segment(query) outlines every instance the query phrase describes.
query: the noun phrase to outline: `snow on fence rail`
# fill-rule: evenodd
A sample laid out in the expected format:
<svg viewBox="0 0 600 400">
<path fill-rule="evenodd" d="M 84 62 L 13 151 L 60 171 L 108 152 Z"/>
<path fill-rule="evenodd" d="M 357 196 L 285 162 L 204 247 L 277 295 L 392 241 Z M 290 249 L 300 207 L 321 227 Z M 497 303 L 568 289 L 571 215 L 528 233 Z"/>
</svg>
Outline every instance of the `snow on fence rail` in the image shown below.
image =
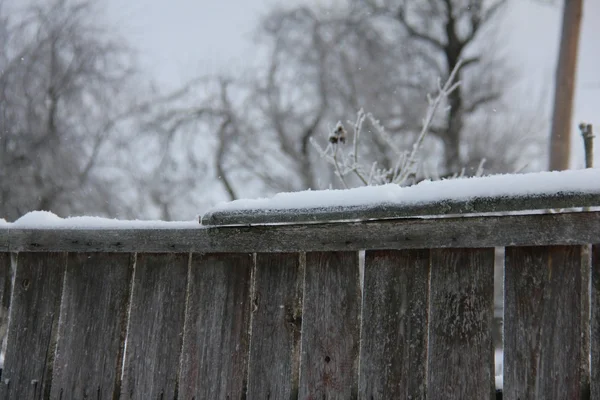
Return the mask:
<svg viewBox="0 0 600 400">
<path fill-rule="evenodd" d="M 478 399 L 494 398 L 494 356 L 492 341 L 494 246 L 508 246 L 505 251 L 504 368 L 504 398 L 577 399 L 600 398 L 600 211 L 555 213 L 526 212 L 515 215 L 480 215 L 416 218 L 373 217 L 367 213 L 351 221 L 220 226 L 155 223 L 137 225 L 107 221 L 59 220 L 36 224 L 31 216 L 17 223 L 0 225 L 0 302 L 10 309 L 5 361 L 0 382 L 0 399 L 68 398 L 289 399 L 385 399 L 389 398 Z M 539 208 L 600 206 L 596 185 L 584 189 L 582 185 L 569 189 L 562 198 Z M 591 271 L 581 252 L 592 243 Z M 359 250 L 366 250 L 361 275 Z M 591 295 L 587 290 L 591 272 Z"/>
</svg>

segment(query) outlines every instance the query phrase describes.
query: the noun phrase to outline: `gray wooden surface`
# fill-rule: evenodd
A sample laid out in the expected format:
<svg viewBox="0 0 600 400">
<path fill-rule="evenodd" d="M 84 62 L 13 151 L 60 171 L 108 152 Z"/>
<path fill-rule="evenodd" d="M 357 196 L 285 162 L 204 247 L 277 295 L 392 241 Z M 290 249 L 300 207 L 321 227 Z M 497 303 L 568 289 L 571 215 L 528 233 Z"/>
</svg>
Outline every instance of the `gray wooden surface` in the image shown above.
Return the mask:
<svg viewBox="0 0 600 400">
<path fill-rule="evenodd" d="M 200 400 L 225 399 L 240 399 L 245 398 L 247 386 L 247 372 L 250 312 L 250 289 L 253 254 L 232 254 L 208 255 L 204 256 L 193 254 L 188 289 L 188 298 L 182 355 L 179 394 L 180 398 Z"/>
<path fill-rule="evenodd" d="M 404 251 L 367 251 L 365 260 L 361 339 L 359 399 L 424 399 L 426 394 L 427 342 L 430 250 L 406 250 Z"/>
<path fill-rule="evenodd" d="M 10 230 L 8 228 L 4 227 L 0 227 L 0 252 L 5 252 L 9 251 L 10 246 L 9 243 Z"/>
<path fill-rule="evenodd" d="M 302 308 L 303 270 L 300 266 L 298 253 L 270 254 L 258 253 L 256 261 L 255 286 L 252 307 L 252 323 L 249 362 L 248 399 L 295 399 L 298 395 L 300 336 L 302 325 Z"/>
<path fill-rule="evenodd" d="M 58 340 L 51 394 L 51 398 L 64 400 L 89 398 L 100 399 L 112 399 L 118 394 L 126 326 L 127 308 L 131 283 L 132 258 L 129 254 L 101 253 L 70 253 L 68 257 L 60 320 L 58 331 Z"/>
<path fill-rule="evenodd" d="M 494 391 L 494 362 L 492 336 L 494 248 L 487 249 L 454 249 L 432 250 L 431 258 L 430 309 L 427 387 L 428 398 L 433 399 L 479 400 L 492 398 Z"/>
<path fill-rule="evenodd" d="M 47 396 L 50 386 L 54 353 L 56 341 L 56 328 L 58 323 L 61 292 L 67 257 L 66 253 L 20 253 L 18 257 L 15 280 L 15 285 L 10 313 L 11 322 L 7 342 L 7 348 L 0 386 L 0 399 L 40 399 Z"/>
<path fill-rule="evenodd" d="M 202 217 L 202 225 L 238 225 L 262 223 L 315 222 L 361 219 L 376 219 L 406 217 L 421 215 L 438 215 L 501 212 L 529 210 L 538 210 L 600 206 L 600 186 L 594 193 L 574 192 L 543 194 L 532 196 L 516 196 L 476 197 L 466 200 L 443 199 L 415 204 L 398 202 L 356 206 L 300 208 L 260 210 L 238 210 L 209 212 Z"/>
<path fill-rule="evenodd" d="M 201 228 L 195 229 L 142 229 L 104 230 L 60 229 L 56 230 L 38 229 L 11 229 L 10 246 L 11 251 L 63 251 L 82 252 L 91 251 L 124 252 L 261 252 L 338 251 L 369 249 L 400 249 L 482 247 L 526 245 L 583 244 L 600 242 L 600 212 L 554 214 L 436 218 L 423 219 L 419 218 L 375 221 L 291 225 Z"/>
<path fill-rule="evenodd" d="M 189 254 L 170 254 L 138 254 L 135 266 L 133 290 L 131 300 L 123 378 L 121 390 L 122 398 L 133 399 L 175 399 L 177 392 L 177 382 L 182 341 L 186 296 Z"/>
<path fill-rule="evenodd" d="M 305 285 L 303 315 L 299 399 L 355 399 L 358 395 L 358 364 L 361 296 L 358 257 L 357 252 L 335 252 L 329 253 L 314 252 L 306 254 Z"/>
<path fill-rule="evenodd" d="M 600 244 L 592 245 L 591 285 L 591 370 L 590 386 L 591 391 L 591 399 L 600 399 Z"/>
<path fill-rule="evenodd" d="M 504 355 L 504 398 L 509 400 L 526 399 L 581 399 L 580 376 L 581 357 L 588 357 L 580 353 L 581 329 L 581 246 L 556 246 L 554 247 L 512 247 L 506 249 L 505 286 Z"/>
<path fill-rule="evenodd" d="M 12 280 L 11 253 L 0 253 L 0 341 L 6 333 L 8 321 L 8 310 L 10 301 L 12 286 Z"/>
</svg>

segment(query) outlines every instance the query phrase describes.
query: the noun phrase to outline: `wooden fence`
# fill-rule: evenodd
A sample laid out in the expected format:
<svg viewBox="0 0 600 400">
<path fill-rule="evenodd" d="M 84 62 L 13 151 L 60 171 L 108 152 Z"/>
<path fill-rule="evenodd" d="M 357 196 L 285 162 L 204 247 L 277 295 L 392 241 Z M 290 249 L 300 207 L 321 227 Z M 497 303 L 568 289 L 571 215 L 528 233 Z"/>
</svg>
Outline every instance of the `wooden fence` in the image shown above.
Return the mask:
<svg viewBox="0 0 600 400">
<path fill-rule="evenodd" d="M 580 399 L 600 397 L 600 246 L 593 245 L 591 268 L 591 298 L 588 291 L 590 272 L 581 251 L 600 241 L 600 211 L 548 214 L 455 216 L 253 226 L 211 226 L 194 229 L 0 229 L 0 299 L 9 312 L 6 352 L 0 384 L 0 399 L 384 399 L 489 399 L 495 396 L 492 333 L 494 270 L 494 247 L 505 246 L 504 399 Z"/>
</svg>

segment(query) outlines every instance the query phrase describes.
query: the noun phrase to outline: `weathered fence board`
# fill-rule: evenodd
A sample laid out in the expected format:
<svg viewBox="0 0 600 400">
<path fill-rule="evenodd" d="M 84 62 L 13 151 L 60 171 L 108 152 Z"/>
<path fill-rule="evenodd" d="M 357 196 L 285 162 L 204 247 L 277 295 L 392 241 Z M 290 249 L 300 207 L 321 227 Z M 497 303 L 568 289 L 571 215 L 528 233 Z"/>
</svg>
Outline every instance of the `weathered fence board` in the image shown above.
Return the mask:
<svg viewBox="0 0 600 400">
<path fill-rule="evenodd" d="M 259 253 L 256 259 L 256 268 L 252 312 L 252 321 L 249 363 L 248 399 L 288 399 L 297 398 L 298 394 L 300 337 L 302 324 L 302 306 L 303 274 L 298 253 L 269 254 Z"/>
<path fill-rule="evenodd" d="M 429 290 L 430 250 L 406 250 L 404 251 L 366 251 L 365 262 L 361 338 L 359 395 L 360 399 L 389 399 L 394 398 L 421 399 L 426 397 L 427 337 Z"/>
<path fill-rule="evenodd" d="M 8 252 L 10 249 L 10 242 L 9 237 L 10 239 L 10 233 L 9 229 L 3 228 L 0 227 L 0 252 Z"/>
<path fill-rule="evenodd" d="M 185 309 L 189 254 L 138 254 L 135 266 L 123 377 L 121 392 L 123 398 L 132 399 L 174 399 L 177 394 L 177 382 L 182 341 Z"/>
<path fill-rule="evenodd" d="M 104 253 L 71 253 L 68 257 L 58 333 L 58 340 L 51 393 L 52 399 L 111 399 L 118 394 L 126 326 L 127 310 L 133 265 L 130 254 Z"/>
<path fill-rule="evenodd" d="M 591 390 L 591 399 L 600 399 L 600 244 L 595 244 L 592 248 L 591 279 L 591 363 L 591 376 L 590 380 Z"/>
<path fill-rule="evenodd" d="M 253 260 L 252 254 L 213 254 L 200 256 L 193 254 L 188 289 L 188 301 L 185 324 L 179 390 L 180 398 L 200 400 L 223 399 L 242 399 L 246 396 L 250 309 L 250 289 Z"/>
<path fill-rule="evenodd" d="M 314 252 L 306 254 L 304 303 L 303 312 L 299 399 L 351 399 L 358 397 L 358 365 L 361 297 L 358 258 L 358 252 Z"/>
<path fill-rule="evenodd" d="M 8 253 L 0 253 L 0 340 L 5 337 L 8 320 L 8 313 L 10 301 L 12 281 L 11 274 L 11 255 Z"/>
<path fill-rule="evenodd" d="M 487 249 L 466 249 L 432 250 L 431 263 L 428 369 L 427 381 L 428 399 L 488 399 L 494 394 L 494 365 L 492 335 L 493 303 L 493 281 L 495 252 L 493 248 Z"/>
<path fill-rule="evenodd" d="M 581 356 L 580 351 L 581 333 L 581 246 L 556 246 L 552 247 L 512 247 L 506 249 L 505 279 L 504 364 L 504 395 L 506 399 L 580 399 L 580 372 Z"/>
<path fill-rule="evenodd" d="M 387 199 L 378 204 L 367 204 L 317 207 L 313 206 L 300 207 L 261 209 L 260 211 L 243 209 L 238 210 L 232 209 L 209 212 L 202 217 L 202 223 L 208 225 L 240 225 L 261 223 L 306 222 L 316 222 L 374 218 L 380 219 L 426 215 L 434 216 L 438 215 L 480 213 L 503 213 L 514 211 L 544 209 L 555 209 L 576 207 L 597 206 L 600 202 L 600 188 L 596 187 L 592 192 L 574 192 L 568 191 L 539 193 L 528 195 L 508 195 L 498 194 L 490 196 L 471 196 L 460 199 L 455 198 L 455 193 L 446 193 L 449 197 L 429 200 L 425 198 L 420 201 L 403 201 L 399 198 L 394 202 Z M 442 182 L 433 182 L 434 186 Z"/>
<path fill-rule="evenodd" d="M 351 222 L 261 226 L 216 227 L 192 229 L 104 229 L 100 230 L 34 229 L 10 229 L 10 251 L 131 252 L 205 252 L 209 253 L 234 252 L 271 252 L 356 251 L 366 249 L 400 249 L 484 247 L 526 245 L 579 244 L 600 243 L 600 212 L 526 215 L 428 218 L 409 218 L 390 220 Z"/>
<path fill-rule="evenodd" d="M 7 350 L 0 388 L 0 399 L 40 399 L 49 392 L 54 354 L 62 285 L 67 258 L 67 253 L 20 253 L 18 257 L 15 275 L 15 284 L 10 312 L 11 321 L 7 341 Z M 10 261 L 10 257 L 2 257 L 3 261 Z"/>
</svg>

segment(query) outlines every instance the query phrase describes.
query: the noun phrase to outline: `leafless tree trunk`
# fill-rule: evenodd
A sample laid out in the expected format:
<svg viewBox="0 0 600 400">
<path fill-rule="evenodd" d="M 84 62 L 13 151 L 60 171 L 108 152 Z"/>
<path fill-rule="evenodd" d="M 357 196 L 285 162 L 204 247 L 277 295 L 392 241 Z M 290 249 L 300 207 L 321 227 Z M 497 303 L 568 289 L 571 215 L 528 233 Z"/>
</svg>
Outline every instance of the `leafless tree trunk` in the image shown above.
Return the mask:
<svg viewBox="0 0 600 400">
<path fill-rule="evenodd" d="M 581 21 L 583 9 L 583 0 L 564 0 L 564 6 L 562 30 L 555 80 L 555 89 L 550 144 L 550 159 L 549 166 L 550 170 L 563 170 L 569 168 L 570 146 L 573 100 L 575 88 L 576 72 Z"/>
</svg>

